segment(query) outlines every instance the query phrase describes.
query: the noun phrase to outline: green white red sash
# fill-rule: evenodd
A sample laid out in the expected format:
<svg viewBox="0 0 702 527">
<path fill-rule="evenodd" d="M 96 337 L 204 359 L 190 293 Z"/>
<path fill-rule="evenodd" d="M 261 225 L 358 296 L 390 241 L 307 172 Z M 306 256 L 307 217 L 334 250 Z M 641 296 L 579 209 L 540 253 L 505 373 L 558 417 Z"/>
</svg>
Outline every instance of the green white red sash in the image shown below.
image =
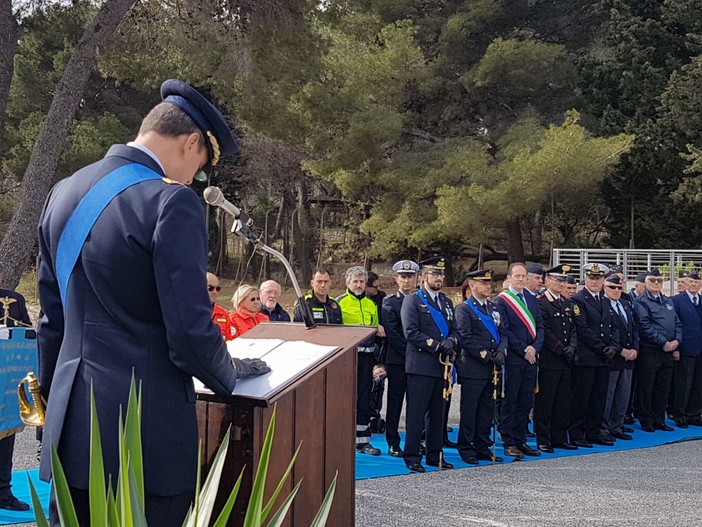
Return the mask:
<svg viewBox="0 0 702 527">
<path fill-rule="evenodd" d="M 533 340 L 536 340 L 536 327 L 534 318 L 525 303 L 520 300 L 518 296 L 509 290 L 507 290 L 500 293 L 499 295 L 506 303 L 517 315 L 524 325 L 525 325 Z"/>
</svg>

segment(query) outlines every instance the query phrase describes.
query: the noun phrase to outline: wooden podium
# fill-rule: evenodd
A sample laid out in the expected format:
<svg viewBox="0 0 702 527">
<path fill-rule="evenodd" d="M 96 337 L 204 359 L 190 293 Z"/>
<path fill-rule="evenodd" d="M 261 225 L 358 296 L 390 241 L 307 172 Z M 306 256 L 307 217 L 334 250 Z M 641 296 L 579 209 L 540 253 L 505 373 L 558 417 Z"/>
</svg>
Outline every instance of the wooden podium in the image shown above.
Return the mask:
<svg viewBox="0 0 702 527">
<path fill-rule="evenodd" d="M 228 526 L 241 526 L 252 487 L 259 457 L 274 403 L 277 407 L 275 432 L 264 501 L 268 499 L 280 480 L 301 441 L 302 447 L 290 477 L 278 500 L 277 506 L 300 480 L 304 480 L 283 525 L 287 527 L 309 527 L 333 478 L 338 471 L 336 491 L 327 526 L 332 527 L 355 527 L 355 440 L 356 418 L 356 345 L 375 332 L 373 328 L 357 326 L 321 326 L 307 330 L 303 324 L 287 323 L 263 323 L 246 333 L 244 337 L 299 341 L 341 347 L 337 351 L 314 364 L 311 369 L 263 400 L 237 396 L 222 398 L 205 391 L 198 392 L 196 405 L 200 438 L 203 444 L 203 475 L 207 472 L 228 427 L 232 426 L 231 440 L 213 518 L 218 514 L 241 471 L 246 466 L 238 497 Z"/>
</svg>

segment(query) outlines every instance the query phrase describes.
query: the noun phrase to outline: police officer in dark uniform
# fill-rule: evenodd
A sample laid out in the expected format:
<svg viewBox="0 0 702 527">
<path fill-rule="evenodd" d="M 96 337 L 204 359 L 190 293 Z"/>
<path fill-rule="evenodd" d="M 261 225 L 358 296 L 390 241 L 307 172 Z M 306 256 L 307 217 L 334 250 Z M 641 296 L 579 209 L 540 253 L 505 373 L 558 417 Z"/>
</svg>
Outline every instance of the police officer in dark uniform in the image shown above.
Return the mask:
<svg viewBox="0 0 702 527">
<path fill-rule="evenodd" d="M 679 345 L 683 337 L 682 324 L 676 313 L 672 300 L 661 292 L 663 284 L 663 277 L 658 269 L 652 269 L 645 278 L 646 292 L 637 298 L 634 307 L 639 324 L 640 347 L 637 362 L 637 383 L 635 403 L 635 413 L 640 422 L 642 430 L 649 433 L 656 430 L 671 431 L 674 429 L 665 423 L 665 410 L 670 391 L 674 361 L 680 359 Z"/>
<path fill-rule="evenodd" d="M 614 320 L 610 302 L 604 298 L 602 292 L 605 276 L 609 270 L 607 266 L 595 263 L 582 266 L 586 275 L 585 288 L 572 297 L 574 318 L 577 334 L 577 346 L 572 377 L 572 394 L 571 417 L 569 432 L 572 445 L 591 448 L 593 443 L 611 447 L 614 441 L 601 433 L 609 379 L 609 364 L 620 348 L 619 333 L 618 327 Z"/>
<path fill-rule="evenodd" d="M 315 323 L 319 325 L 340 325 L 343 323 L 341 309 L 337 302 L 328 295 L 331 285 L 330 273 L 324 269 L 316 269 L 310 282 L 311 288 L 311 292 L 305 294 L 304 299 L 308 304 L 312 313 Z M 294 311 L 294 322 L 304 322 L 302 311 L 299 305 L 296 305 Z"/>
<path fill-rule="evenodd" d="M 501 457 L 493 456 L 489 449 L 493 444 L 490 438 L 491 425 L 495 414 L 496 400 L 493 400 L 495 371 L 499 372 L 504 363 L 507 346 L 507 336 L 501 323 L 500 316 L 496 306 L 489 298 L 491 293 L 492 269 L 472 271 L 466 275 L 471 292 L 470 296 L 456 308 L 456 326 L 461 347 L 456 363 L 456 368 L 461 380 L 460 425 L 458 436 L 458 452 L 464 462 L 477 465 L 480 459 L 498 462 L 504 461 Z"/>
<path fill-rule="evenodd" d="M 400 446 L 400 436 L 398 430 L 400 416 L 405 397 L 407 383 L 405 369 L 405 362 L 407 342 L 403 330 L 401 318 L 401 310 L 404 299 L 414 292 L 419 267 L 415 262 L 408 260 L 401 260 L 392 267 L 396 275 L 398 290 L 395 294 L 386 296 L 382 302 L 382 313 L 387 342 L 384 355 L 380 360 L 386 365 L 388 387 L 387 388 L 386 439 L 388 446 L 388 455 L 401 458 L 404 454 Z"/>
<path fill-rule="evenodd" d="M 444 258 L 438 257 L 420 262 L 423 284 L 421 288 L 402 302 L 401 320 L 407 342 L 406 355 L 407 394 L 406 435 L 404 460 L 410 471 L 425 472 L 421 463 L 420 444 L 421 435 L 426 425 L 426 464 L 450 470 L 454 465 L 442 460 L 442 441 L 444 425 L 443 408 L 444 367 L 438 360 L 450 360 L 458 351 L 453 304 L 440 290 L 443 285 L 446 262 Z"/>
<path fill-rule="evenodd" d="M 219 329 L 212 320 L 212 306 L 206 290 L 207 236 L 200 198 L 187 186 L 195 179 L 207 178 L 203 171 L 219 162 L 220 156 L 237 154 L 238 148 L 224 117 L 210 102 L 186 83 L 171 79 L 161 85 L 162 100 L 143 120 L 135 142 L 112 146 L 104 158 L 56 184 L 43 209 L 38 232 L 40 259 L 38 279 L 42 315 L 37 328 L 40 382 L 47 401 L 40 474 L 43 481 L 51 479 L 51 447 L 58 449 L 80 524 L 89 525 L 89 474 L 90 406 L 93 395 L 99 418 L 106 476 L 117 477 L 120 460 L 118 443 L 120 408 L 126 408 L 132 378 L 143 381 L 141 407 L 143 442 L 145 514 L 149 525 L 181 525 L 194 495 L 198 469 L 197 449 L 198 433 L 193 375 L 220 396 L 230 396 L 239 378 L 271 371 L 262 361 L 231 359 Z M 51 525 L 59 525 L 58 510 L 50 501 Z"/>
<path fill-rule="evenodd" d="M 568 442 L 568 429 L 570 417 L 571 381 L 571 366 L 574 359 L 577 343 L 577 337 L 573 319 L 571 303 L 563 298 L 560 293 L 566 285 L 570 266 L 564 264 L 546 270 L 546 290 L 538 300 L 544 324 L 544 342 L 539 359 L 538 383 L 539 389 L 535 397 L 534 424 L 538 447 L 542 452 L 553 453 L 554 448 L 573 450 L 578 448 Z"/>
</svg>

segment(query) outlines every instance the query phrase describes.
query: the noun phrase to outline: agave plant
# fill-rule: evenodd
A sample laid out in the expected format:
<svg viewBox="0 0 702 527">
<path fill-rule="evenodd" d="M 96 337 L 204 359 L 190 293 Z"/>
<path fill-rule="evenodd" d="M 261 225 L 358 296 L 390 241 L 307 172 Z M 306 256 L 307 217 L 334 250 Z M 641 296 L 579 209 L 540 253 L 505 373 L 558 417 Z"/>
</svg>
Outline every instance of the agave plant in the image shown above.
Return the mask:
<svg viewBox="0 0 702 527">
<path fill-rule="evenodd" d="M 141 438 L 141 390 L 137 393 L 135 381 L 132 377 L 125 420 L 120 412 L 119 435 L 120 464 L 117 484 L 113 491 L 111 479 L 105 486 L 105 476 L 98 420 L 94 396 L 91 389 L 91 427 L 89 485 L 89 501 L 91 525 L 110 527 L 146 527 L 143 464 Z M 274 408 L 265 438 L 244 521 L 243 527 L 280 527 L 299 489 L 301 482 L 296 485 L 269 520 L 274 504 L 289 477 L 300 450 L 299 446 L 275 490 L 264 506 L 264 493 L 274 434 L 276 409 Z M 194 502 L 184 520 L 183 527 L 207 527 L 210 523 L 228 447 L 230 434 L 228 430 L 217 452 L 204 484 L 200 486 L 201 476 L 199 468 Z M 51 462 L 58 514 L 62 527 L 79 527 L 78 521 L 66 478 L 56 449 L 52 443 L 51 452 Z M 338 474 L 330 485 L 320 507 L 310 527 L 324 527 L 331 508 Z M 243 470 L 230 493 L 224 507 L 212 526 L 224 527 L 229 519 L 236 500 L 243 476 Z M 29 483 L 37 527 L 50 527 L 37 493 L 30 479 Z M 201 462 L 202 452 L 201 446 L 198 455 Z"/>
</svg>

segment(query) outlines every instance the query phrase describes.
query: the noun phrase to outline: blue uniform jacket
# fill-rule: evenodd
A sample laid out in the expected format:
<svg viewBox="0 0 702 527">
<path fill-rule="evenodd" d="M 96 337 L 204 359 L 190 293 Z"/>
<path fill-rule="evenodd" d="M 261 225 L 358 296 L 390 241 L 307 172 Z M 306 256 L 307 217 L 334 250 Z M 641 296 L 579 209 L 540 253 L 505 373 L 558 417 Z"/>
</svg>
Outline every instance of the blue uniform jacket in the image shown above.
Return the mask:
<svg viewBox="0 0 702 527">
<path fill-rule="evenodd" d="M 384 296 L 382 303 L 382 319 L 387 341 L 385 355 L 380 361 L 388 364 L 405 364 L 407 341 L 404 334 L 401 317 L 401 310 L 403 302 L 406 296 L 398 291 L 393 295 Z"/>
<path fill-rule="evenodd" d="M 266 307 L 261 305 L 260 310 L 262 313 L 268 316 L 271 322 L 290 322 L 291 320 L 289 313 L 278 303 L 274 309 L 269 311 Z"/>
<path fill-rule="evenodd" d="M 43 437 L 43 453 L 48 453 L 52 442 L 56 444 L 70 486 L 87 489 L 88 471 L 91 384 L 94 391 L 99 416 L 105 465 L 115 484 L 118 467 L 118 421 L 121 404 L 125 412 L 132 373 L 141 382 L 143 459 L 146 494 L 168 496 L 192 491 L 195 487 L 198 436 L 192 375 L 197 377 L 218 394 L 227 395 L 233 391 L 237 379 L 218 327 L 212 322 L 212 307 L 206 291 L 207 241 L 202 205 L 196 194 L 186 186 L 156 180 L 144 181 L 123 191 L 105 208 L 84 244 L 68 286 L 65 318 L 55 272 L 56 247 L 66 222 L 82 197 L 105 175 L 124 164 L 141 163 L 162 175 L 159 165 L 146 154 L 127 145 L 112 146 L 106 157 L 58 183 L 51 192 L 41 216 L 38 233 L 41 261 L 38 272 L 39 291 L 43 314 L 38 327 L 40 378 L 48 404 Z M 41 456 L 41 478 L 50 478 L 50 455 Z"/>
<path fill-rule="evenodd" d="M 609 366 L 612 361 L 605 356 L 605 348 L 612 346 L 620 350 L 619 329 L 614 317 L 609 299 L 604 299 L 600 292 L 597 301 L 586 288 L 572 296 L 574 318 L 578 341 L 575 359 L 575 366 L 598 367 Z"/>
<path fill-rule="evenodd" d="M 676 313 L 672 300 L 665 295 L 661 294 L 658 303 L 650 293 L 646 292 L 638 297 L 634 304 L 635 314 L 639 322 L 641 349 L 655 349 L 663 352 L 663 347 L 667 341 L 677 340 L 680 344 L 683 337 L 682 324 Z"/>
<path fill-rule="evenodd" d="M 508 340 L 507 334 L 501 321 L 501 317 L 494 303 L 487 300 L 487 310 L 496 322 L 500 321 L 497 325 L 500 340 L 499 345 L 486 326 L 470 307 L 464 302 L 456 307 L 456 325 L 461 348 L 456 364 L 457 372 L 462 379 L 492 379 L 493 363 L 490 359 L 494 351 L 506 352 Z M 471 297 L 468 301 L 481 310 L 478 302 Z"/>
<path fill-rule="evenodd" d="M 679 348 L 681 355 L 698 357 L 702 351 L 702 301 L 695 307 L 686 291 L 672 297 L 672 301 L 676 312 L 682 324 L 682 337 Z"/>
<path fill-rule="evenodd" d="M 497 306 L 507 335 L 508 345 L 508 349 L 506 359 L 506 364 L 524 365 L 528 363 L 524 357 L 525 353 L 525 348 L 530 345 L 534 347 L 539 354 L 544 343 L 544 331 L 543 320 L 537 300 L 535 296 L 524 289 L 523 295 L 528 308 L 534 318 L 536 327 L 536 338 L 532 339 L 531 335 L 526 327 L 516 313 L 506 303 L 499 295 L 494 301 Z"/>
<path fill-rule="evenodd" d="M 437 296 L 437 303 L 433 302 L 424 286 L 421 291 L 434 308 L 439 310 L 446 321 L 449 329 L 448 335 L 442 336 L 427 306 L 419 297 L 416 292 L 406 298 L 403 302 L 401 310 L 401 317 L 404 333 L 407 340 L 405 370 L 409 374 L 415 374 L 443 378 L 443 367 L 439 362 L 438 346 L 441 341 L 451 336 L 457 337 L 454 316 L 453 303 L 440 291 Z"/>
</svg>

